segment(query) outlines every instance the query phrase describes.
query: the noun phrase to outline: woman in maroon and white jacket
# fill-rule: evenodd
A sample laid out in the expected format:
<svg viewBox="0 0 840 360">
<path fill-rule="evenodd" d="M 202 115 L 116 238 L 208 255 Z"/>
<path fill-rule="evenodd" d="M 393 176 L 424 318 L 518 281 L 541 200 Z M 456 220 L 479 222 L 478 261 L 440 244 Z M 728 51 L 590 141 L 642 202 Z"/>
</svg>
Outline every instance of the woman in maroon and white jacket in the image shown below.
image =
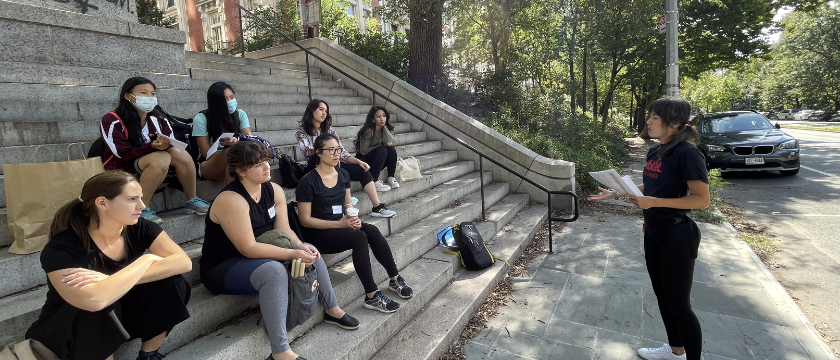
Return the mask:
<svg viewBox="0 0 840 360">
<path fill-rule="evenodd" d="M 186 212 L 201 215 L 205 215 L 210 204 L 196 196 L 196 172 L 194 162 L 186 151 L 171 146 L 167 138 L 172 136 L 171 126 L 165 118 L 155 116 L 154 109 L 157 105 L 156 86 L 149 80 L 142 77 L 132 77 L 123 84 L 117 108 L 103 116 L 100 127 L 101 135 L 106 144 L 102 158 L 105 170 L 123 170 L 136 175 L 143 190 L 143 202 L 148 205 L 155 191 L 166 185 L 168 173 L 175 173 L 169 179 L 176 176 L 189 200 L 185 206 Z M 142 210 L 142 217 L 159 224 L 164 221 L 153 211 L 147 207 Z"/>
</svg>

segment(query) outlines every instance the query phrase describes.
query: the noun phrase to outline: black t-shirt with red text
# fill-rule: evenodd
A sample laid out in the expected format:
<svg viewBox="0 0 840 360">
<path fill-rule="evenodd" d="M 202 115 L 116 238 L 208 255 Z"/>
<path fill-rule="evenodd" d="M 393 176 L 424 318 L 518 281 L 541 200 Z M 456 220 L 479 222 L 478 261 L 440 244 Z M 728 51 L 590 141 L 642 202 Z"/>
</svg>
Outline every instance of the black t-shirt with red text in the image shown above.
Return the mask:
<svg viewBox="0 0 840 360">
<path fill-rule="evenodd" d="M 659 159 L 658 154 L 661 144 L 654 145 L 648 152 L 646 165 L 643 173 L 644 195 L 659 198 L 679 198 L 687 196 L 689 191 L 687 181 L 698 180 L 708 183 L 708 177 L 704 154 L 695 146 L 686 142 L 682 142 L 674 147 L 670 153 L 663 159 Z M 643 210 L 646 223 L 654 224 L 673 217 L 687 214 L 690 210 L 658 207 Z"/>
</svg>

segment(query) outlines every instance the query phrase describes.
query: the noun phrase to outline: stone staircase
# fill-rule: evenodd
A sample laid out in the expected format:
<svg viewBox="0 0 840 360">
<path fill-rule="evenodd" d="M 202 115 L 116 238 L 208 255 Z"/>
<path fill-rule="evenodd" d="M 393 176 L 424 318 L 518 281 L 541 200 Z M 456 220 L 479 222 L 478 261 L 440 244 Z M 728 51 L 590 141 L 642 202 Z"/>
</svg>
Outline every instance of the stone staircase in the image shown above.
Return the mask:
<svg viewBox="0 0 840 360">
<path fill-rule="evenodd" d="M 457 336 L 484 297 L 508 271 L 502 263 L 482 272 L 465 272 L 455 257 L 440 253 L 434 235 L 449 224 L 475 220 L 494 254 L 506 260 L 515 259 L 548 216 L 545 204 L 531 204 L 529 194 L 511 193 L 511 185 L 488 170 L 483 175 L 487 221 L 479 221 L 482 210 L 478 165 L 417 124 L 401 114 L 393 114 L 398 155 L 418 157 L 424 178 L 402 183 L 400 188 L 379 194 L 380 199 L 399 214 L 389 220 L 362 215 L 362 220 L 375 225 L 388 239 L 401 272 L 417 294 L 410 300 L 397 299 L 403 306 L 395 314 L 385 314 L 362 308 L 363 290 L 347 253 L 324 256 L 340 305 L 363 323 L 355 332 L 321 324 L 321 313 L 291 331 L 292 349 L 308 359 L 356 359 L 437 358 Z M 57 161 L 81 158 L 98 135 L 98 119 L 115 107 L 120 85 L 75 85 L 0 81 L 0 164 Z M 249 115 L 252 132 L 269 140 L 280 151 L 301 160 L 294 136 L 308 99 L 306 67 L 293 63 L 187 52 L 186 59 L 189 87 L 158 89 L 159 102 L 170 114 L 190 118 L 206 107 L 206 89 L 215 81 L 225 81 L 234 86 L 240 107 Z M 261 325 L 256 296 L 213 295 L 200 284 L 198 262 L 204 230 L 203 217 L 183 213 L 184 194 L 168 188 L 155 195 L 150 205 L 165 220 L 164 229 L 193 259 L 193 270 L 185 275 L 194 286 L 188 307 L 192 317 L 176 327 L 161 347 L 168 359 L 264 359 L 271 350 Z M 37 317 L 46 296 L 45 277 L 38 260 L 39 254 L 15 255 L 5 251 L 13 240 L 7 228 L 3 176 L 0 172 L 0 274 L 0 338 L 20 336 Z M 349 152 L 355 153 L 352 142 L 373 101 L 317 67 L 311 67 L 312 96 L 328 101 L 335 128 Z M 223 184 L 201 180 L 198 184 L 198 196 L 211 201 Z M 373 206 L 356 182 L 351 189 L 363 214 L 368 214 Z M 117 359 L 134 359 L 140 341 L 127 342 L 117 353 Z M 374 276 L 384 289 L 388 277 L 383 268 L 374 262 Z M 294 189 L 286 189 L 287 200 L 294 200 Z"/>
</svg>

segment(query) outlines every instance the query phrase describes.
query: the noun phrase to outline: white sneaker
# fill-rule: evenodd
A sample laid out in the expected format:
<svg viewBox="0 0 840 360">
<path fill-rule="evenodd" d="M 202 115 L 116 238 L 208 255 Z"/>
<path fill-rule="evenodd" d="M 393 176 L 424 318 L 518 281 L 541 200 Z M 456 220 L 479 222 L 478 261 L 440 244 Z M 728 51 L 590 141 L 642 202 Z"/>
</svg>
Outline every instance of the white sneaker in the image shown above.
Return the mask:
<svg viewBox="0 0 840 360">
<path fill-rule="evenodd" d="M 375 188 L 377 192 L 385 192 L 391 190 L 391 186 L 386 185 L 381 181 L 383 180 L 378 180 L 373 184 L 375 184 Z"/>
<path fill-rule="evenodd" d="M 400 186 L 400 185 L 394 177 L 388 177 L 387 182 L 388 180 L 388 185 L 392 188 L 399 188 Z"/>
<path fill-rule="evenodd" d="M 669 344 L 663 344 L 663 346 L 658 348 L 639 348 L 638 353 L 642 358 L 650 360 L 686 360 L 686 354 L 679 355 L 675 355 L 672 350 Z"/>
</svg>

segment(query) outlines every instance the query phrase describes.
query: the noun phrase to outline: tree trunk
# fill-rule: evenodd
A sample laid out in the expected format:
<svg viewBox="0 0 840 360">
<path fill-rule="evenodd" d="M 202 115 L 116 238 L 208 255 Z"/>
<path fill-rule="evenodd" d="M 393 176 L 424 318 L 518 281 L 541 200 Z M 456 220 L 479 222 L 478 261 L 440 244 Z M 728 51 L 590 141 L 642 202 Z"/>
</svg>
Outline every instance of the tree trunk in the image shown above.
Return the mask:
<svg viewBox="0 0 840 360">
<path fill-rule="evenodd" d="M 571 36 L 567 38 L 567 46 L 568 58 L 570 81 L 570 92 L 571 108 L 572 114 L 576 112 L 577 83 L 576 82 L 574 66 L 575 38 L 576 27 L 573 25 Z M 586 79 L 585 68 L 584 66 L 584 73 L 583 78 Z"/>
<path fill-rule="evenodd" d="M 588 44 L 585 40 L 584 44 L 583 55 L 583 65 L 582 72 L 583 74 L 582 87 L 581 106 L 585 114 L 587 108 L 586 106 L 587 100 L 586 96 L 587 92 L 587 75 L 586 77 L 587 72 L 588 50 Z"/>
<path fill-rule="evenodd" d="M 614 96 L 615 90 L 618 85 L 617 80 L 617 76 L 619 72 L 618 57 L 616 52 L 612 52 L 612 65 L 609 84 L 606 94 L 599 113 L 602 118 L 602 129 L 606 129 L 606 124 L 608 119 L 609 109 Z"/>
<path fill-rule="evenodd" d="M 598 87 L 596 73 L 594 66 L 591 69 L 592 80 L 593 92 L 593 103 L 592 114 L 593 120 L 597 118 L 598 110 Z"/>
<path fill-rule="evenodd" d="M 409 0 L 409 13 L 411 30 L 409 34 L 409 81 L 413 86 L 435 97 L 435 83 L 442 75 L 442 33 L 443 25 L 442 20 L 443 0 Z"/>
</svg>

